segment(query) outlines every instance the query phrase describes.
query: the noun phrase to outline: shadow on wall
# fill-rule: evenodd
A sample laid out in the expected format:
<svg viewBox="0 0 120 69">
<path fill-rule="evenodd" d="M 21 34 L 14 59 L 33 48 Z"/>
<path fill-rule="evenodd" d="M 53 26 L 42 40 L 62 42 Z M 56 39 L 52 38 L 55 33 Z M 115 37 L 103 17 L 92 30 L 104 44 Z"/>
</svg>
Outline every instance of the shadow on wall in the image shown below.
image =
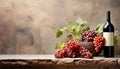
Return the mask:
<svg viewBox="0 0 120 69">
<path fill-rule="evenodd" d="M 15 36 L 16 32 L 15 34 L 15 29 L 16 27 L 14 23 L 9 17 L 8 12 L 10 13 L 9 10 L 5 10 L 3 14 L 3 12 L 0 11 L 0 54 L 13 53 L 15 53 L 16 49 L 15 51 L 16 47 L 15 46 L 16 44 L 16 40 Z M 5 15 L 4 14 L 4 13 L 8 13 Z M 11 48 L 11 46 L 12 46 L 12 47 Z"/>
<path fill-rule="evenodd" d="M 120 0 L 110 0 L 110 5 L 113 7 L 120 7 Z"/>
<path fill-rule="evenodd" d="M 0 11 L 0 54 L 36 54 L 40 53 L 40 51 L 41 49 L 35 46 L 38 46 L 36 45 L 35 45 L 33 32 L 30 31 L 32 30 L 28 28 L 24 28 L 19 25 L 16 24 L 20 22 L 15 22 L 14 18 L 12 17 L 15 16 L 11 10 L 7 9 L 3 9 L 1 10 Z M 24 21 L 23 23 L 25 23 Z"/>
</svg>

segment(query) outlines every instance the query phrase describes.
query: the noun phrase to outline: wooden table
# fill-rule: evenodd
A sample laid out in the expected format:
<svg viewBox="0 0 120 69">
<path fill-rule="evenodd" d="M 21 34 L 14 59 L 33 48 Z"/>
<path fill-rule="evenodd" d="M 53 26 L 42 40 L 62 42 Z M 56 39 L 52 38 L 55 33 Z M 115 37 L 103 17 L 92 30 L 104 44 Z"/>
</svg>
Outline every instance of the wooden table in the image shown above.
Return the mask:
<svg viewBox="0 0 120 69">
<path fill-rule="evenodd" d="M 91 69 L 94 69 L 92 68 L 97 69 L 120 69 L 120 58 L 118 57 L 111 58 L 97 57 L 92 58 L 94 59 L 79 58 L 64 58 L 60 59 L 54 58 L 54 55 L 0 55 L 0 67 L 6 67 L 13 66 L 11 67 L 21 66 L 26 67 L 24 66 L 30 67 L 30 68 L 35 66 L 36 67 L 40 68 L 41 67 L 46 67 L 50 69 L 50 68 L 52 69 L 54 69 L 50 67 L 55 67 L 59 68 L 60 67 L 64 67 L 64 69 L 76 69 L 77 66 L 77 69 L 79 69 L 79 67 L 82 67 L 82 69 L 86 69 L 84 67 Z"/>
</svg>

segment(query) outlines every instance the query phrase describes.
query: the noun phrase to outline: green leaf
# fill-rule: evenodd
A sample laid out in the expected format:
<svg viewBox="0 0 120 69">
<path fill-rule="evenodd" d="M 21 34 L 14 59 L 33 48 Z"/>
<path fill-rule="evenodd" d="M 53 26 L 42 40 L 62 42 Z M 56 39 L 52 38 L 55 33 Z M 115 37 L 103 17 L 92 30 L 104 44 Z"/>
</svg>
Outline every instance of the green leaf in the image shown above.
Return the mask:
<svg viewBox="0 0 120 69">
<path fill-rule="evenodd" d="M 73 39 L 73 38 L 72 34 L 70 34 L 67 36 L 69 40 L 72 39 Z"/>
<path fill-rule="evenodd" d="M 56 45 L 55 50 L 56 48 L 56 50 L 60 48 L 59 44 L 57 42 Z"/>
<path fill-rule="evenodd" d="M 96 32 L 99 28 L 101 24 L 98 24 L 96 28 L 95 29 Z"/>
<path fill-rule="evenodd" d="M 63 32 L 67 30 L 67 27 L 63 27 L 65 28 L 62 28 L 59 30 Z"/>
<path fill-rule="evenodd" d="M 68 29 L 73 30 L 77 27 L 71 22 L 69 22 L 68 25 Z"/>
<path fill-rule="evenodd" d="M 118 36 L 116 34 L 114 37 L 114 45 L 117 46 L 118 42 Z"/>
<path fill-rule="evenodd" d="M 80 35 L 76 35 L 75 38 L 76 39 L 80 39 Z"/>
<path fill-rule="evenodd" d="M 63 42 L 62 40 L 60 44 L 58 43 L 56 43 L 56 47 L 55 48 L 56 50 L 59 49 L 63 48 L 65 44 L 65 43 L 64 39 Z"/>
<path fill-rule="evenodd" d="M 86 31 L 90 30 L 90 27 L 86 27 Z"/>
<path fill-rule="evenodd" d="M 63 36 L 63 32 L 61 30 L 57 30 L 56 33 L 56 38 L 59 38 L 62 34 Z"/>
<path fill-rule="evenodd" d="M 78 18 L 76 21 L 77 24 L 81 26 L 85 26 L 83 25 L 87 24 L 87 22 L 82 20 L 83 19 Z"/>
<path fill-rule="evenodd" d="M 102 33 L 103 32 L 103 28 L 104 24 L 100 24 L 96 26 L 98 27 L 95 28 L 95 30 L 97 33 Z"/>
<path fill-rule="evenodd" d="M 80 32 L 80 26 L 77 26 L 75 29 L 76 34 L 77 33 Z"/>
<path fill-rule="evenodd" d="M 91 29 L 89 28 L 91 27 L 85 27 L 87 28 L 84 28 L 81 30 L 81 34 Z"/>
<path fill-rule="evenodd" d="M 117 33 L 117 31 L 115 31 L 114 38 L 114 45 L 117 46 L 118 44 L 119 39 L 120 41 L 120 34 Z"/>
</svg>

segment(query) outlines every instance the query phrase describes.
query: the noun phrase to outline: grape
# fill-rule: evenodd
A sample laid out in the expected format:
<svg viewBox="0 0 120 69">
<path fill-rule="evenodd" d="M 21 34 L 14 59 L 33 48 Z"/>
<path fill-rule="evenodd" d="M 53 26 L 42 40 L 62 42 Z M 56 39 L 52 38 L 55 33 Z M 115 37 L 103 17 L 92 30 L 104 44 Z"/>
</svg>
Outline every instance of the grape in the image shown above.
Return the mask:
<svg viewBox="0 0 120 69">
<path fill-rule="evenodd" d="M 104 45 L 105 41 L 104 37 L 100 34 L 100 35 L 95 36 L 93 43 L 95 47 L 95 51 L 98 52 L 100 52 L 102 49 Z"/>
<path fill-rule="evenodd" d="M 55 55 L 56 58 L 64 58 L 65 56 L 65 51 L 63 50 L 58 50 L 56 54 Z"/>
<path fill-rule="evenodd" d="M 85 48 L 81 46 L 80 49 L 80 51 L 81 57 L 88 58 L 93 58 L 93 54 L 91 53 Z"/>
<path fill-rule="evenodd" d="M 98 34 L 93 30 L 88 30 L 90 31 L 86 31 L 86 32 L 82 34 L 82 38 L 81 41 L 84 42 L 93 42 L 94 37 Z"/>
<path fill-rule="evenodd" d="M 93 58 L 93 54 L 92 54 L 85 48 L 81 46 L 80 47 L 80 42 L 77 40 L 72 40 L 67 43 L 66 44 L 63 48 L 57 51 L 57 53 L 55 53 L 55 58 L 63 58 L 67 57 L 72 58 L 80 57 L 89 58 Z"/>
</svg>

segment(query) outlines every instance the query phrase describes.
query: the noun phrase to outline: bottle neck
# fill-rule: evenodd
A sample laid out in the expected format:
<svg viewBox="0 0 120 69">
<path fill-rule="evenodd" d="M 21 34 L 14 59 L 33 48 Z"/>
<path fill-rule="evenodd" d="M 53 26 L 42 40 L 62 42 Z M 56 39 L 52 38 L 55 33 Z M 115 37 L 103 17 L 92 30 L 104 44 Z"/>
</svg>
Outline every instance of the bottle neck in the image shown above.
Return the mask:
<svg viewBox="0 0 120 69">
<path fill-rule="evenodd" d="M 108 11 L 107 14 L 106 18 L 107 16 L 107 22 L 110 23 L 111 23 L 111 17 L 110 19 L 111 15 L 110 17 L 110 11 Z"/>
</svg>

